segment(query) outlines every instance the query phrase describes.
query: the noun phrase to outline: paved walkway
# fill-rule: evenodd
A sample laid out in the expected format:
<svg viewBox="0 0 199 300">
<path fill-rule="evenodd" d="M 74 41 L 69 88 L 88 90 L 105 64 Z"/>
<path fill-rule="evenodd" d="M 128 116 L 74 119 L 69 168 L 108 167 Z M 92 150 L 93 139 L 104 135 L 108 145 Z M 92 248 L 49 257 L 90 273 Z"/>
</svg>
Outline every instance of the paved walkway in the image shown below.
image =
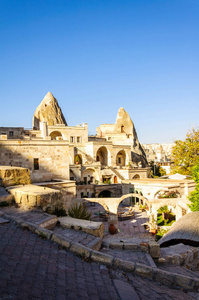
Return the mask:
<svg viewBox="0 0 199 300">
<path fill-rule="evenodd" d="M 60 248 L 58 245 L 49 240 L 42 239 L 35 234 L 27 230 L 23 230 L 15 225 L 12 221 L 11 223 L 0 224 L 0 299 L 32 300 L 37 299 L 47 300 L 56 299 L 60 300 L 65 299 L 69 300 L 75 299 L 79 300 L 84 299 L 90 299 L 101 300 L 111 299 L 115 300 L 120 299 L 124 300 L 131 299 L 187 299 L 185 300 L 197 299 L 199 295 L 194 293 L 187 294 L 180 290 L 171 289 L 166 286 L 121 271 L 109 269 L 102 265 L 92 262 L 87 262 L 76 256 L 72 253 Z"/>
<path fill-rule="evenodd" d="M 118 239 L 120 237 L 124 238 L 127 237 L 134 237 L 139 236 L 139 238 L 142 238 L 151 237 L 151 235 L 145 228 L 142 224 L 146 223 L 149 219 L 146 212 L 140 212 L 138 208 L 135 207 L 135 213 L 133 217 L 132 218 L 128 220 L 118 221 L 119 232 L 115 235 L 113 236 L 116 237 L 117 235 Z M 90 206 L 88 203 L 87 208 L 92 212 L 92 216 L 91 220 L 96 221 L 104 221 L 105 231 L 105 236 L 110 235 L 108 231 L 108 222 L 98 216 L 95 215 L 95 213 L 100 211 L 104 211 L 103 207 L 99 204 L 95 204 L 95 206 Z M 128 209 L 124 206 L 120 205 L 118 211 L 124 211 Z"/>
</svg>

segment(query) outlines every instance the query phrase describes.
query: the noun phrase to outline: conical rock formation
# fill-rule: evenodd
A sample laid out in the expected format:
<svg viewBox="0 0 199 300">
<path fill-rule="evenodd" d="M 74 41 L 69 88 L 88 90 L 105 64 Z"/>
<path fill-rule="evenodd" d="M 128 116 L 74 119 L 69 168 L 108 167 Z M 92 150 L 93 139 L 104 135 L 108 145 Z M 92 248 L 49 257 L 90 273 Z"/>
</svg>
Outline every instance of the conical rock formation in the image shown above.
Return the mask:
<svg viewBox="0 0 199 300">
<path fill-rule="evenodd" d="M 125 111 L 123 107 L 121 107 L 118 112 L 115 126 L 114 131 L 119 133 L 123 132 L 128 135 L 129 135 L 129 138 L 132 139 L 132 161 L 137 162 L 135 163 L 141 162 L 143 166 L 146 166 L 147 165 L 147 161 L 145 153 L 140 144 L 138 138 L 136 130 L 134 125 L 128 113 L 128 112 Z"/>
<path fill-rule="evenodd" d="M 63 124 L 67 126 L 67 123 L 62 112 L 60 107 L 59 106 L 58 102 L 51 92 L 48 92 L 40 104 L 37 108 L 34 114 L 33 119 L 33 129 L 37 129 L 36 130 L 40 129 L 39 123 L 42 122 L 47 122 L 47 126 L 51 126 L 59 124 Z"/>
</svg>

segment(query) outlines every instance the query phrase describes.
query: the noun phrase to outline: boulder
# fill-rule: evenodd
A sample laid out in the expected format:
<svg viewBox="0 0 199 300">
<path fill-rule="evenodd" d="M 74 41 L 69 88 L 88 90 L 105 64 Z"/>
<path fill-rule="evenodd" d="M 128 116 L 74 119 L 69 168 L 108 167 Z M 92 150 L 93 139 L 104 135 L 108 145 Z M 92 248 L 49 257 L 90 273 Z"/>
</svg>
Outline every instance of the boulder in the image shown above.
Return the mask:
<svg viewBox="0 0 199 300">
<path fill-rule="evenodd" d="M 0 187 L 1 185 L 5 187 L 17 185 L 30 184 L 31 182 L 30 170 L 26 168 L 19 167 L 1 166 L 0 167 Z"/>
</svg>

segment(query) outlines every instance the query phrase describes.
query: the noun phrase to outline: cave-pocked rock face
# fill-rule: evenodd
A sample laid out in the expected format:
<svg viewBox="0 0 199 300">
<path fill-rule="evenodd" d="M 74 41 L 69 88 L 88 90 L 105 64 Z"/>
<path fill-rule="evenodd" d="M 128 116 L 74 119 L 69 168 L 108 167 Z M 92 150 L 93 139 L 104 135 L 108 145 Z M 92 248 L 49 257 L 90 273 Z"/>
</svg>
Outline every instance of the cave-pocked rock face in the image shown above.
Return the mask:
<svg viewBox="0 0 199 300">
<path fill-rule="evenodd" d="M 120 133 L 122 132 L 128 135 L 133 140 L 132 147 L 132 161 L 139 163 L 137 162 L 139 162 L 143 165 L 141 166 L 145 166 L 147 165 L 147 161 L 145 153 L 142 148 L 142 147 L 139 142 L 136 130 L 134 125 L 127 111 L 125 111 L 123 107 L 121 107 L 118 112 L 115 126 L 114 131 Z"/>
<path fill-rule="evenodd" d="M 33 119 L 33 129 L 39 130 L 40 128 L 39 123 L 42 122 L 47 122 L 47 126 L 51 126 L 59 124 L 63 124 L 67 126 L 67 123 L 56 98 L 53 96 L 51 92 L 48 92 L 40 104 L 37 108 L 34 114 Z"/>
</svg>

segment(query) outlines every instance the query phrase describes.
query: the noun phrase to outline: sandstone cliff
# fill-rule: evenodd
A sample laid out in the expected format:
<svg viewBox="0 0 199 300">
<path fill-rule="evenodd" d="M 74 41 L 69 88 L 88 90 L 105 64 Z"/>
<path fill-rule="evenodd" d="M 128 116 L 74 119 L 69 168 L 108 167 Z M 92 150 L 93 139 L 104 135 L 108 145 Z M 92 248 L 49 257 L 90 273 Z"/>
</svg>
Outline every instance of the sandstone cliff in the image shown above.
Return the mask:
<svg viewBox="0 0 199 300">
<path fill-rule="evenodd" d="M 40 104 L 37 108 L 34 114 L 33 119 L 33 129 L 39 130 L 40 129 L 39 124 L 39 122 L 47 122 L 48 125 L 51 126 L 59 124 L 63 124 L 67 126 L 67 123 L 62 112 L 60 107 L 59 106 L 58 102 L 51 92 L 48 92 Z"/>
</svg>

